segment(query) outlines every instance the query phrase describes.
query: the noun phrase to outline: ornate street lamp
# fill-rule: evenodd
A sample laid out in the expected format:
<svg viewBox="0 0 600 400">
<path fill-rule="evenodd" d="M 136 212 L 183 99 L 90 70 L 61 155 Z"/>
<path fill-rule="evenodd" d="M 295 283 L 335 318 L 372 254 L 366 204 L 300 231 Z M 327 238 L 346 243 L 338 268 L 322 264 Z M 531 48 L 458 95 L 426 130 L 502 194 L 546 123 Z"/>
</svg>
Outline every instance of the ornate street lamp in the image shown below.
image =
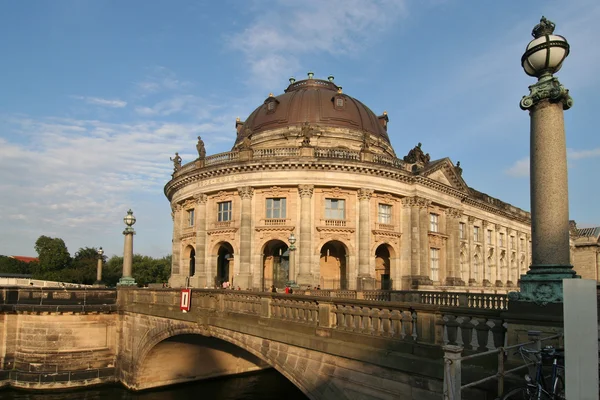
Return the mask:
<svg viewBox="0 0 600 400">
<path fill-rule="evenodd" d="M 292 232 L 288 238 L 289 244 L 290 242 L 289 251 L 289 281 L 293 284 L 295 284 L 295 261 L 294 252 L 296 249 L 295 245 L 296 239 L 296 238 L 293 232 Z"/>
<path fill-rule="evenodd" d="M 133 243 L 133 235 L 136 233 L 132 227 L 135 224 L 136 220 L 131 209 L 129 209 L 123 220 L 126 225 L 126 227 L 123 232 L 125 239 L 124 244 L 123 267 L 123 272 L 118 284 L 122 286 L 133 286 L 137 284 L 132 276 Z"/>
<path fill-rule="evenodd" d="M 555 27 L 554 23 L 542 17 L 539 24 L 535 26 L 532 32 L 533 39 L 527 46 L 520 62 L 527 74 L 538 78 L 538 82 L 529 86 L 530 94 L 521 98 L 520 107 L 524 110 L 529 110 L 531 123 L 530 138 L 530 161 L 532 264 L 527 274 L 521 276 L 520 292 L 510 293 L 511 300 L 534 302 L 540 305 L 551 303 L 559 303 L 563 302 L 562 279 L 577 277 L 570 264 L 568 197 L 566 148 L 563 111 L 569 109 L 573 103 L 569 93 L 553 74 L 560 69 L 564 60 L 569 55 L 569 45 L 564 37 L 553 34 Z"/>
<path fill-rule="evenodd" d="M 104 251 L 101 246 L 97 251 L 98 256 L 97 269 L 97 278 L 95 284 L 96 285 L 102 285 L 102 275 L 103 257 Z"/>
</svg>

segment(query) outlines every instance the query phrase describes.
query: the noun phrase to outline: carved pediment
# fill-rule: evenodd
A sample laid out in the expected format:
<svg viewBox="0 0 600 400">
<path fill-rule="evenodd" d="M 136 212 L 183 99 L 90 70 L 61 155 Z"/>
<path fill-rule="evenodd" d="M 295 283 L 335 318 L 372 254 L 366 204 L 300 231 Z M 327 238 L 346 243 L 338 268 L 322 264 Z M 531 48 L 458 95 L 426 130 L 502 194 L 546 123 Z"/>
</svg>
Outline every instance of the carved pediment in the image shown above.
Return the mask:
<svg viewBox="0 0 600 400">
<path fill-rule="evenodd" d="M 420 175 L 428 178 L 461 191 L 468 192 L 469 190 L 468 186 L 463 179 L 461 175 L 462 171 L 460 167 L 454 165 L 447 157 L 430 163 L 420 174 Z"/>
</svg>

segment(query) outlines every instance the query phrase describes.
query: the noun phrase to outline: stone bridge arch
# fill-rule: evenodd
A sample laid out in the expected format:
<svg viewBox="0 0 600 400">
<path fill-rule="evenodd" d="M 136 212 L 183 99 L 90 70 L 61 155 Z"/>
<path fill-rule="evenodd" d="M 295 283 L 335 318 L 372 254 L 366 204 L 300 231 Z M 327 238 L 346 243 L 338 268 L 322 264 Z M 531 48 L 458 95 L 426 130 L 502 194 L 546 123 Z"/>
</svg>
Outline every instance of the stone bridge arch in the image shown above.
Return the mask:
<svg viewBox="0 0 600 400">
<path fill-rule="evenodd" d="M 149 329 L 140 337 L 131 339 L 132 343 L 139 343 L 133 350 L 132 361 L 128 372 L 126 370 L 127 363 L 122 362 L 121 369 L 121 380 L 129 389 L 140 390 L 172 384 L 197 380 L 189 376 L 184 379 L 173 379 L 169 381 L 156 381 L 148 382 L 148 377 L 143 376 L 149 357 L 156 357 L 154 350 L 167 340 L 186 335 L 195 335 L 207 338 L 217 339 L 235 347 L 255 357 L 254 363 L 257 367 L 244 370 L 232 370 L 230 374 L 245 372 L 267 368 L 273 368 L 306 394 L 312 391 L 309 383 L 302 379 L 306 373 L 309 357 L 316 358 L 318 353 L 306 349 L 298 348 L 281 343 L 209 325 L 201 325 L 192 322 L 176 321 L 160 318 L 147 316 L 145 322 L 156 326 Z M 175 366 L 162 363 L 162 375 L 166 372 L 165 368 Z M 310 355 L 306 354 L 302 357 L 301 353 L 314 353 Z"/>
</svg>

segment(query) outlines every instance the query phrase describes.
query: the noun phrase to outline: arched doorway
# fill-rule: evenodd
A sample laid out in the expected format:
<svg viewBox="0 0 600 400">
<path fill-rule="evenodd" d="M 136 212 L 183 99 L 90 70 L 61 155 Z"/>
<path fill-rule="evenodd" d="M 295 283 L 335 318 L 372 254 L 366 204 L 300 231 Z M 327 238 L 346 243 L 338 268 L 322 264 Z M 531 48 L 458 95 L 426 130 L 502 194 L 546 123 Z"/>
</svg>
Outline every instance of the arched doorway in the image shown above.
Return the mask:
<svg viewBox="0 0 600 400">
<path fill-rule="evenodd" d="M 348 289 L 348 282 L 346 262 L 346 257 L 347 253 L 345 245 L 338 241 L 332 241 L 325 243 L 321 249 L 320 256 L 320 283 L 322 289 Z"/>
<path fill-rule="evenodd" d="M 195 273 L 195 250 L 193 246 L 189 245 L 185 247 L 184 254 L 184 258 L 182 261 L 183 266 L 182 271 L 185 271 L 186 267 L 187 267 L 188 276 L 192 277 Z"/>
<path fill-rule="evenodd" d="M 377 286 L 382 290 L 391 290 L 390 263 L 390 252 L 388 244 L 382 244 L 377 247 L 375 254 L 375 277 L 377 281 Z"/>
<path fill-rule="evenodd" d="M 217 287 L 223 287 L 223 282 L 229 282 L 233 285 L 232 279 L 233 277 L 233 263 L 234 255 L 232 246 L 228 243 L 225 242 L 220 244 L 218 251 L 217 262 L 217 273 L 215 278 L 216 282 L 215 283 Z"/>
<path fill-rule="evenodd" d="M 273 285 L 277 288 L 284 288 L 290 279 L 289 272 L 289 248 L 285 242 L 278 240 L 271 240 L 265 244 L 263 252 L 263 290 L 268 290 Z"/>
</svg>

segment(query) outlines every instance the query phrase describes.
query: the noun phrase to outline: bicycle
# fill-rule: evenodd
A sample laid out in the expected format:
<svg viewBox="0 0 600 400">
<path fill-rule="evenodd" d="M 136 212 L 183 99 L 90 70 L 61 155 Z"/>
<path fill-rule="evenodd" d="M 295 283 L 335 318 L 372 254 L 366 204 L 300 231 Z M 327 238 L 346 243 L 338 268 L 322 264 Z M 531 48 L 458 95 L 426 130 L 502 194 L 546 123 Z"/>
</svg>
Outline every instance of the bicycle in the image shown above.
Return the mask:
<svg viewBox="0 0 600 400">
<path fill-rule="evenodd" d="M 519 387 L 510 391 L 502 397 L 502 400 L 565 400 L 564 369 L 564 353 L 563 349 L 558 349 L 551 346 L 547 346 L 540 350 L 528 349 L 521 345 L 519 352 L 526 363 L 534 365 L 533 379 L 529 374 L 525 374 L 526 386 Z M 550 376 L 544 376 L 544 361 L 552 361 L 552 367 Z"/>
</svg>

